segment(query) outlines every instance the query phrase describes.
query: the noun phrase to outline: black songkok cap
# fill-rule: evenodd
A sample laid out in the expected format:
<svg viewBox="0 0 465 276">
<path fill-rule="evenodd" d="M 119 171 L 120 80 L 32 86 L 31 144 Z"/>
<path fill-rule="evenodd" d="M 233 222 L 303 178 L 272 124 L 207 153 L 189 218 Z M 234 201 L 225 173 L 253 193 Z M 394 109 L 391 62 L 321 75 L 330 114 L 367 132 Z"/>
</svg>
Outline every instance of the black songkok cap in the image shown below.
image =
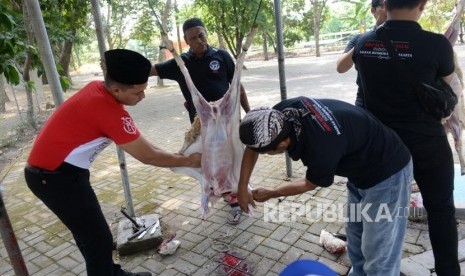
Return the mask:
<svg viewBox="0 0 465 276">
<path fill-rule="evenodd" d="M 142 55 L 134 51 L 129 50 L 125 49 L 114 49 L 105 52 L 105 58 L 107 73 L 110 78 L 119 83 L 130 85 L 142 84 L 147 83 L 151 68 L 151 62 L 146 58 Z"/>
<path fill-rule="evenodd" d="M 261 153 L 276 149 L 277 145 L 289 136 L 291 128 L 291 124 L 284 119 L 284 115 L 280 111 L 269 108 L 263 107 L 262 108 L 254 109 L 248 112 L 240 123 L 239 133 L 241 141 L 249 148 L 257 152 Z"/>
<path fill-rule="evenodd" d="M 205 28 L 205 27 L 202 21 L 198 18 L 191 18 L 187 20 L 183 23 L 183 32 L 185 33 L 186 30 L 190 28 L 199 26 Z"/>
</svg>

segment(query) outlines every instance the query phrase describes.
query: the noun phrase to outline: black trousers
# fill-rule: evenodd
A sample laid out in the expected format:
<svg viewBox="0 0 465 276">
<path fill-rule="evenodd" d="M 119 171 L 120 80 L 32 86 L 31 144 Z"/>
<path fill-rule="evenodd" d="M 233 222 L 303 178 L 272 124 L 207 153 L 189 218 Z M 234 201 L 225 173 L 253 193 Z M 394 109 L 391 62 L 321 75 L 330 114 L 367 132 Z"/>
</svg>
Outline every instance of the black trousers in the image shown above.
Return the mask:
<svg viewBox="0 0 465 276">
<path fill-rule="evenodd" d="M 90 276 L 107 276 L 117 275 L 121 270 L 120 266 L 114 263 L 112 258 L 113 242 L 113 237 L 101 209 L 95 194 L 89 182 L 89 171 L 64 163 L 57 171 L 50 172 L 28 167 L 25 168 L 25 176 L 27 184 L 30 189 L 66 226 L 71 232 L 86 262 L 87 274 Z"/>
<path fill-rule="evenodd" d="M 453 195 L 454 185 L 454 166 L 452 152 L 446 136 L 438 136 L 414 135 L 410 132 L 400 130 L 396 130 L 397 132 L 411 152 L 414 166 L 414 177 L 419 187 L 423 200 L 424 206 L 427 212 L 428 220 L 429 234 L 435 260 L 435 269 L 438 276 L 460 276 L 460 268 L 458 258 L 458 237 L 455 213 L 455 208 Z"/>
</svg>

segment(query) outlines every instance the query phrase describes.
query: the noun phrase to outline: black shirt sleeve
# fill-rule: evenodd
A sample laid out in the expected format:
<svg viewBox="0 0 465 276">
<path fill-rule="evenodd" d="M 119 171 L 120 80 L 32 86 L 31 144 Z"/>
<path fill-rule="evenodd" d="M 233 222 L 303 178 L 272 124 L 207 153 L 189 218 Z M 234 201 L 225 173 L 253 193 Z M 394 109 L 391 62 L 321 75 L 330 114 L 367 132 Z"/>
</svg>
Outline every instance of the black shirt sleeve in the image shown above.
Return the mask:
<svg viewBox="0 0 465 276">
<path fill-rule="evenodd" d="M 155 67 L 158 73 L 158 76 L 162 79 L 180 80 L 178 79 L 183 76 L 174 58 L 169 60 L 161 63 L 155 64 Z"/>
<path fill-rule="evenodd" d="M 353 48 L 354 48 L 357 41 L 360 36 L 360 34 L 358 34 L 351 38 L 349 42 L 344 51 L 344 53 L 350 52 L 349 51 Z"/>
<path fill-rule="evenodd" d="M 452 46 L 448 40 L 447 39 L 447 38 L 442 35 L 440 35 L 441 39 L 439 41 L 439 45 L 438 50 L 436 53 L 435 59 L 438 64 L 438 76 L 441 77 L 447 76 L 453 73 L 455 69 L 454 59 L 454 55 Z"/>
</svg>

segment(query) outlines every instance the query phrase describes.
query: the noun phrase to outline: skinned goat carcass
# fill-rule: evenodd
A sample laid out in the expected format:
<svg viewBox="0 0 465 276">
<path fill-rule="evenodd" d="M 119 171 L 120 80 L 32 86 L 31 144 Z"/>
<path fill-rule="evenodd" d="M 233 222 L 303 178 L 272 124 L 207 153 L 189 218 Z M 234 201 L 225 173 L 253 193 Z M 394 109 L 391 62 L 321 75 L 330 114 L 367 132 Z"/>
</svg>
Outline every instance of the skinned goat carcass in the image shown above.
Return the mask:
<svg viewBox="0 0 465 276">
<path fill-rule="evenodd" d="M 454 141 L 454 146 L 458 156 L 461 169 L 461 175 L 465 175 L 465 162 L 462 150 L 462 131 L 465 126 L 464 122 L 465 122 L 463 106 L 464 106 L 463 97 L 463 83 L 461 78 L 461 74 L 458 63 L 456 63 L 456 70 L 453 74 L 452 79 L 450 85 L 458 98 L 458 102 L 451 115 L 443 124 L 446 130 L 451 133 Z"/>
<path fill-rule="evenodd" d="M 202 191 L 201 205 L 202 209 L 202 218 L 204 219 L 209 210 L 209 206 L 222 197 L 226 199 L 236 196 L 244 147 L 239 138 L 240 108 L 240 81 L 243 64 L 246 53 L 252 41 L 253 35 L 257 32 L 254 27 L 247 37 L 243 50 L 237 59 L 234 76 L 228 90 L 222 98 L 214 102 L 207 102 L 196 88 L 182 59 L 174 50 L 172 42 L 164 34 L 162 37 L 165 44 L 172 53 L 185 79 L 198 115 L 191 128 L 186 134 L 185 141 L 180 153 L 187 155 L 197 152 L 202 152 L 201 168 L 197 169 L 184 167 L 170 168 L 175 172 L 187 175 L 196 179 L 200 182 Z"/>
<path fill-rule="evenodd" d="M 458 103 L 450 117 L 443 122 L 446 131 L 451 133 L 454 141 L 454 146 L 458 156 L 461 169 L 461 175 L 465 175 L 465 161 L 462 149 L 462 130 L 465 126 L 465 118 L 463 94 L 463 77 L 461 69 L 456 56 L 454 57 L 455 65 L 455 71 L 453 74 L 450 84 L 458 99 Z M 454 17 L 445 33 L 446 36 L 453 46 L 457 40 L 460 28 L 460 22 L 462 13 L 465 5 L 465 1 L 461 0 L 456 7 L 456 12 Z"/>
</svg>

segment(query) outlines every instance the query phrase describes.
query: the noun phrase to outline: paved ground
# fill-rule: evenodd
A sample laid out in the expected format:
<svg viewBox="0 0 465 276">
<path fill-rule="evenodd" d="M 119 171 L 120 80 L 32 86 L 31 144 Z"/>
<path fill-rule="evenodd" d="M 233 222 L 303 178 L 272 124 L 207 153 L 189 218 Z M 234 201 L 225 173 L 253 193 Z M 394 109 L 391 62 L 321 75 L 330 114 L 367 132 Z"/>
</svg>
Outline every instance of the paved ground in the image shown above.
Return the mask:
<svg viewBox="0 0 465 276">
<path fill-rule="evenodd" d="M 162 168 L 155 168 L 140 163 L 126 155 L 134 208 L 137 215 L 160 214 L 164 233 L 176 233 L 182 245 L 173 256 L 161 257 L 154 249 L 121 258 L 115 253 L 115 259 L 127 269 L 134 271 L 150 270 L 157 275 L 211 275 L 216 267 L 213 258 L 220 253 L 215 250 L 213 244 L 219 241 L 226 243 L 230 249 L 239 252 L 254 265 L 253 275 L 278 275 L 284 266 L 297 259 L 311 259 L 318 260 L 328 265 L 340 275 L 346 275 L 350 266 L 347 254 L 337 255 L 330 254 L 319 245 L 319 237 L 321 229 L 344 234 L 343 222 L 336 221 L 329 223 L 321 220 L 311 221 L 304 216 L 296 216 L 295 221 L 283 222 L 266 221 L 263 215 L 264 205 L 260 203 L 254 218 L 244 217 L 241 223 L 235 227 L 228 226 L 225 220 L 229 207 L 222 201 L 218 202 L 203 224 L 200 218 L 200 186 L 194 180 Z M 26 147 L 22 155 L 1 173 L 3 185 L 3 196 L 30 275 L 86 275 L 84 262 L 69 232 L 44 205 L 33 196 L 26 186 L 22 172 L 30 148 Z M 167 81 L 168 87 L 162 89 L 151 86 L 144 101 L 129 110 L 144 135 L 155 144 L 171 152 L 177 151 L 181 146 L 184 132 L 188 127 L 188 117 L 182 106 L 182 95 L 174 84 Z M 317 59 L 313 57 L 286 59 L 288 97 L 300 95 L 341 99 L 352 103 L 355 97 L 355 70 L 341 76 L 335 73 L 336 55 L 328 55 Z M 110 145 L 98 158 L 91 168 L 93 186 L 100 201 L 108 222 L 116 235 L 116 224 L 123 218 L 119 210 L 125 203 L 115 147 Z M 280 96 L 277 62 L 273 60 L 267 62 L 255 61 L 246 63 L 248 70 L 244 72 L 243 82 L 248 92 L 251 106 L 271 105 L 279 100 Z M 430 275 L 431 255 L 426 224 L 410 222 L 404 244 L 403 272 L 407 275 Z M 285 174 L 285 161 L 283 156 L 263 156 L 259 160 L 251 182 L 257 186 L 276 186 L 290 180 Z M 287 203 L 315 203 L 344 205 L 346 198 L 345 178 L 337 178 L 333 186 L 286 199 Z M 0 243 L 0 275 L 14 275 L 5 247 Z M 299 162 L 293 162 L 293 178 L 304 177 L 304 169 Z M 465 260 L 465 241 L 460 242 L 460 259 Z M 460 221 L 459 228 L 462 240 L 465 230 L 465 221 Z M 88 76 L 74 79 L 78 83 L 87 80 Z M 461 45 L 459 54 L 465 53 Z M 465 54 L 460 56 L 463 61 Z"/>
</svg>

